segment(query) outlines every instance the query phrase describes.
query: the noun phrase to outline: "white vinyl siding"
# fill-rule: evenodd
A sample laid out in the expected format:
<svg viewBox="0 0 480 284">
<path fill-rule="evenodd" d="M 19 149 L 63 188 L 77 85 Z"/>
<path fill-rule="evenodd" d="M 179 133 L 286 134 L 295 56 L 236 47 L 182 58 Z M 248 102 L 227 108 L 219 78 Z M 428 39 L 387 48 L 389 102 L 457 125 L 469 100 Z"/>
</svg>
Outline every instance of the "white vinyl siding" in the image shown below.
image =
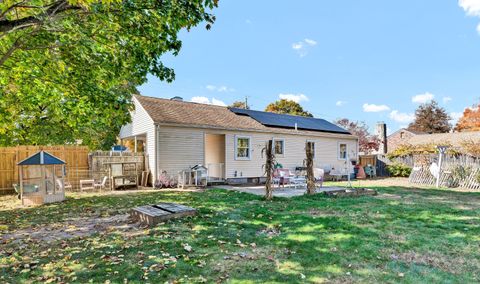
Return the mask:
<svg viewBox="0 0 480 284">
<path fill-rule="evenodd" d="M 155 127 L 154 122 L 142 106 L 134 96 L 133 103 L 135 108 L 131 112 L 132 122 L 122 127 L 119 135 L 120 139 L 131 138 L 135 136 L 146 135 L 146 140 L 145 151 L 148 155 L 149 163 L 149 167 L 153 177 L 155 177 L 155 149 L 156 145 L 155 132 Z"/>
<path fill-rule="evenodd" d="M 150 171 L 155 175 L 155 157 L 157 156 L 158 171 L 165 170 L 170 176 L 176 176 L 178 172 L 198 164 L 205 164 L 205 133 L 225 135 L 225 170 L 226 178 L 234 178 L 236 173 L 236 177 L 264 177 L 263 165 L 266 161 L 262 151 L 265 147 L 267 142 L 274 137 L 280 137 L 275 133 L 265 133 L 207 129 L 159 125 L 157 140 L 154 136 L 155 128 L 153 121 L 147 122 L 150 118 L 142 115 L 143 108 L 138 108 L 132 119 L 134 127 L 124 127 L 123 135 L 129 130 L 127 136 L 120 136 L 126 138 L 132 135 L 147 133 L 147 142 L 146 149 L 149 156 Z M 338 143 L 346 143 L 349 150 L 357 150 L 357 140 L 346 136 L 337 135 L 336 137 L 326 134 L 325 137 L 288 134 L 281 134 L 281 138 L 284 142 L 284 155 L 276 155 L 276 160 L 286 168 L 293 169 L 298 166 L 302 166 L 305 158 L 305 146 L 307 141 L 315 142 L 315 157 L 314 162 L 316 167 L 329 167 L 340 168 L 345 166 L 345 161 L 338 160 Z M 250 160 L 235 160 L 235 136 L 250 138 L 249 148 Z M 155 149 L 157 150 L 157 155 L 155 155 Z"/>
<path fill-rule="evenodd" d="M 164 126 L 160 126 L 159 130 L 158 147 L 159 153 L 158 157 L 159 161 L 159 171 L 165 170 L 170 176 L 176 176 L 181 171 L 187 169 L 196 165 L 205 163 L 205 131 L 201 129 L 196 129 Z"/>
<path fill-rule="evenodd" d="M 272 135 L 268 134 L 247 132 L 247 133 L 238 132 L 238 133 L 227 132 L 226 139 L 226 174 L 227 178 L 233 178 L 236 172 L 238 177 L 260 177 L 264 176 L 264 171 L 262 166 L 265 162 L 265 157 L 262 152 L 266 145 L 267 141 L 272 139 Z M 329 167 L 338 168 L 346 166 L 344 161 L 338 160 L 337 148 L 338 142 L 346 143 L 350 149 L 357 149 L 357 140 L 350 138 L 310 137 L 299 135 L 283 135 L 285 142 L 285 156 L 277 155 L 275 160 L 285 168 L 294 169 L 295 167 L 302 166 L 305 158 L 305 147 L 307 141 L 315 143 L 315 155 L 314 162 L 316 167 L 326 168 Z M 236 135 L 241 136 L 251 136 L 251 160 L 247 161 L 239 161 L 234 159 L 234 138 Z"/>
</svg>

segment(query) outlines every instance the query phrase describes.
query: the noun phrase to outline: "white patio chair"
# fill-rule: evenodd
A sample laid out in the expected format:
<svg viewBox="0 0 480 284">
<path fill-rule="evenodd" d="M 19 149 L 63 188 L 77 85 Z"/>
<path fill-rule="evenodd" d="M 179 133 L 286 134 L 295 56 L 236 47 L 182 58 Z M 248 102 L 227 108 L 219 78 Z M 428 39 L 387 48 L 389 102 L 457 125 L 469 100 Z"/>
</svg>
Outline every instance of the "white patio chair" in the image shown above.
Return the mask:
<svg viewBox="0 0 480 284">
<path fill-rule="evenodd" d="M 314 174 L 315 182 L 317 185 L 318 183 L 321 189 L 323 186 L 324 177 L 325 173 L 325 170 L 320 168 L 314 168 Z"/>
<path fill-rule="evenodd" d="M 108 179 L 107 175 L 106 177 L 105 175 L 104 177 L 100 183 L 94 182 L 94 189 L 99 189 L 101 190 L 106 188 L 106 183 Z"/>
</svg>

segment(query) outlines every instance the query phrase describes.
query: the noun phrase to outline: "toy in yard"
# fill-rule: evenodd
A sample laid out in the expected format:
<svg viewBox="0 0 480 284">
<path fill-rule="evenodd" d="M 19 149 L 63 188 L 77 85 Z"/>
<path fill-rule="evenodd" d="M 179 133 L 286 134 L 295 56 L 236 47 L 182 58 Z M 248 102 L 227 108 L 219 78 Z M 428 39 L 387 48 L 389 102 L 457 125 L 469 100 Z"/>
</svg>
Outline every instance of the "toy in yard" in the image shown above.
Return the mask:
<svg viewBox="0 0 480 284">
<path fill-rule="evenodd" d="M 169 176 L 166 171 L 162 171 L 162 173 L 159 177 L 155 182 L 154 186 L 156 189 L 169 188 L 173 188 L 177 187 L 177 183 L 175 179 L 174 178 Z"/>
<path fill-rule="evenodd" d="M 22 205 L 41 205 L 47 203 L 60 202 L 65 200 L 65 167 L 66 163 L 53 155 L 44 151 L 40 151 L 18 163 L 19 169 L 19 175 L 20 183 L 13 185 L 19 197 L 22 201 Z"/>
</svg>

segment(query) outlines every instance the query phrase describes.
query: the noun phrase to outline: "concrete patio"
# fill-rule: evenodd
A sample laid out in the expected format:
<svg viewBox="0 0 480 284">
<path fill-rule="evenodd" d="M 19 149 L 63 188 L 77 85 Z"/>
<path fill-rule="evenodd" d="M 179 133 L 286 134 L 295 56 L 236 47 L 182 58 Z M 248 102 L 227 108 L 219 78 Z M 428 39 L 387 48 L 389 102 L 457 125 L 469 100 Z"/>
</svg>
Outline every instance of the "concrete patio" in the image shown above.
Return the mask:
<svg viewBox="0 0 480 284">
<path fill-rule="evenodd" d="M 273 195 L 276 197 L 287 197 L 287 198 L 291 197 L 304 195 L 306 191 L 306 187 L 300 187 L 296 188 L 292 187 L 274 187 Z M 215 188 L 220 188 L 228 190 L 249 193 L 262 196 L 265 195 L 265 188 L 263 185 L 259 186 L 238 186 L 222 185 Z M 341 190 L 346 188 L 340 187 L 324 187 L 318 188 L 316 190 L 317 193 L 333 191 Z"/>
</svg>

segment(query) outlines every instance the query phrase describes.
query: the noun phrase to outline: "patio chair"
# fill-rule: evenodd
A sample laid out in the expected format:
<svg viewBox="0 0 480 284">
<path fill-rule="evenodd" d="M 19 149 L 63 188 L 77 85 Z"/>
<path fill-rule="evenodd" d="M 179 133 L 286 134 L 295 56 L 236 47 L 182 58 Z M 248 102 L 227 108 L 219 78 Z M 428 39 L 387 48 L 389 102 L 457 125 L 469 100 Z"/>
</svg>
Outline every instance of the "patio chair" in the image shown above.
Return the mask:
<svg viewBox="0 0 480 284">
<path fill-rule="evenodd" d="M 274 170 L 273 178 L 272 180 L 274 185 L 278 183 L 278 187 L 288 185 L 292 184 L 291 183 L 291 181 L 294 176 L 290 171 L 289 169 L 283 169 L 279 168 Z"/>
<path fill-rule="evenodd" d="M 371 165 L 367 165 L 365 168 L 365 172 L 366 176 L 372 178 L 376 177 L 376 168 Z"/>
<path fill-rule="evenodd" d="M 73 186 L 67 181 L 64 181 L 64 190 L 72 190 Z M 61 182 L 58 178 L 56 181 L 56 189 L 58 190 L 62 187 Z"/>
<path fill-rule="evenodd" d="M 314 173 L 315 183 L 319 185 L 320 188 L 324 187 L 323 186 L 324 177 L 325 173 L 324 169 L 318 168 L 314 168 Z"/>
<path fill-rule="evenodd" d="M 106 183 L 108 179 L 107 175 L 106 177 L 105 175 L 100 183 L 94 182 L 94 189 L 99 189 L 101 190 L 106 188 Z"/>
</svg>

